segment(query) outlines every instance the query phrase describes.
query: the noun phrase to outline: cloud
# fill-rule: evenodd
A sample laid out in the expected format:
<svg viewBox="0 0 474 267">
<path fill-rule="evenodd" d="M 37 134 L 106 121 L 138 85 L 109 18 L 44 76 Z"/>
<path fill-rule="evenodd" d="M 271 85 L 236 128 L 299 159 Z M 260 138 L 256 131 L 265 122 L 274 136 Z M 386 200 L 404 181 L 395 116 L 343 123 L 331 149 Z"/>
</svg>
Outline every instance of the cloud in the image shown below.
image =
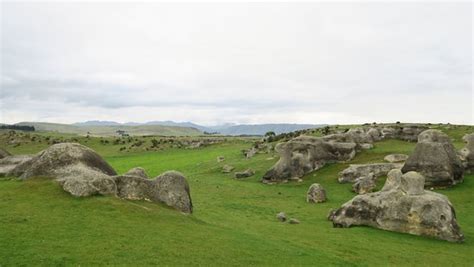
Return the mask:
<svg viewBox="0 0 474 267">
<path fill-rule="evenodd" d="M 123 121 L 176 120 L 212 124 L 222 122 L 258 123 L 265 122 L 337 123 L 353 123 L 377 121 L 414 121 L 464 123 L 473 124 L 472 61 L 472 3 L 466 3 L 263 3 L 221 4 L 121 3 L 2 3 L 0 121 L 10 123 L 25 120 L 68 122 L 96 119 Z"/>
</svg>

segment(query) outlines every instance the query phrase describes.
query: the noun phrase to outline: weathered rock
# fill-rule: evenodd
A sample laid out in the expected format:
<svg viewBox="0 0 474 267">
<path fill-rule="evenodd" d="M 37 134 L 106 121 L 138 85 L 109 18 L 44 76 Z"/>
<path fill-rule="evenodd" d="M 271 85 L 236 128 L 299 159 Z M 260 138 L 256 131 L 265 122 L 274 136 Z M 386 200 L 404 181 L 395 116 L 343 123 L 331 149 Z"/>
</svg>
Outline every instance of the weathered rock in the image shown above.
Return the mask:
<svg viewBox="0 0 474 267">
<path fill-rule="evenodd" d="M 36 176 L 43 176 L 55 178 L 67 176 L 70 171 L 78 171 L 76 170 L 69 170 L 69 167 L 79 164 L 103 173 L 109 175 L 116 175 L 115 170 L 101 157 L 91 149 L 82 145 L 75 143 L 61 143 L 53 145 L 39 153 L 30 160 L 22 163 L 18 165 L 12 170 L 12 174 L 22 179 L 25 179 Z"/>
<path fill-rule="evenodd" d="M 307 192 L 307 196 L 306 201 L 309 203 L 321 203 L 326 201 L 326 192 L 324 188 L 319 184 L 317 183 L 313 183 L 309 188 Z"/>
<path fill-rule="evenodd" d="M 225 164 L 227 165 L 224 165 L 222 168 L 222 172 L 224 173 L 228 173 L 232 172 L 235 168 L 233 166 L 229 165 Z"/>
<path fill-rule="evenodd" d="M 363 128 L 353 128 L 344 133 L 340 133 L 332 134 L 321 137 L 324 141 L 332 141 L 342 143 L 355 143 L 356 145 L 356 150 L 367 149 L 369 149 L 373 147 L 373 145 L 371 145 L 373 142 L 372 136 L 367 134 L 364 130 Z"/>
<path fill-rule="evenodd" d="M 61 175 L 57 177 L 57 180 L 64 190 L 74 196 L 79 197 L 85 197 L 95 195 L 115 195 L 116 191 L 116 185 L 113 178 L 101 172 L 80 163 L 74 165 L 68 166 L 67 170 L 57 170 Z"/>
<path fill-rule="evenodd" d="M 376 179 L 375 174 L 371 173 L 367 176 L 363 176 L 356 179 L 352 187 L 353 192 L 355 192 L 359 194 L 366 194 L 371 192 L 375 189 L 376 185 Z"/>
<path fill-rule="evenodd" d="M 381 132 L 383 139 L 397 139 L 401 140 L 414 142 L 417 141 L 418 135 L 422 132 L 428 129 L 428 127 L 421 125 L 412 124 L 410 125 L 400 125 L 390 126 L 384 127 L 381 131 Z"/>
<path fill-rule="evenodd" d="M 305 174 L 323 167 L 325 164 L 335 162 L 348 161 L 354 157 L 356 144 L 354 143 L 341 143 L 330 141 L 325 141 L 321 138 L 305 136 L 301 136 L 284 143 L 277 144 L 276 150 L 281 155 L 279 160 L 264 176 L 262 181 L 267 183 L 270 182 L 279 182 L 286 181 L 291 178 L 296 177 L 300 178 Z"/>
<path fill-rule="evenodd" d="M 9 176 L 14 176 L 12 172 L 15 168 L 16 166 L 21 164 L 24 162 L 31 160 L 33 157 L 33 155 L 12 155 L 14 156 L 10 156 L 0 159 L 0 177 Z"/>
<path fill-rule="evenodd" d="M 235 178 L 244 178 L 249 177 L 254 175 L 256 173 L 251 169 L 247 169 L 247 170 L 240 172 L 235 172 L 234 175 Z"/>
<path fill-rule="evenodd" d="M 338 181 L 341 183 L 354 182 L 357 178 L 362 177 L 368 177 L 371 172 L 376 178 L 382 176 L 387 175 L 388 172 L 393 169 L 401 169 L 404 164 L 398 163 L 373 163 L 371 164 L 352 164 L 341 172 L 340 171 Z"/>
<path fill-rule="evenodd" d="M 288 222 L 290 223 L 288 224 L 300 224 L 300 221 L 298 219 L 294 218 L 290 218 Z"/>
<path fill-rule="evenodd" d="M 467 134 L 463 136 L 463 140 L 464 140 L 466 144 L 464 148 L 459 152 L 464 167 L 466 171 L 471 173 L 474 172 L 474 133 L 470 133 L 472 134 Z"/>
<path fill-rule="evenodd" d="M 386 161 L 392 163 L 405 162 L 408 158 L 410 156 L 403 154 L 391 154 L 384 157 L 385 162 Z"/>
<path fill-rule="evenodd" d="M 371 128 L 367 131 L 367 135 L 370 136 L 370 137 L 374 142 L 382 140 L 382 135 L 379 129 L 375 128 Z"/>
<path fill-rule="evenodd" d="M 141 177 L 147 179 L 149 178 L 144 169 L 140 167 L 136 167 L 131 169 L 123 175 L 128 176 L 136 176 Z"/>
<path fill-rule="evenodd" d="M 243 150 L 243 152 L 246 158 L 251 158 L 259 151 L 254 147 L 251 148 L 246 150 Z"/>
<path fill-rule="evenodd" d="M 425 187 L 442 187 L 454 185 L 463 181 L 463 176 L 464 168 L 449 137 L 439 130 L 426 130 L 419 135 L 417 144 L 414 151 L 409 157 L 402 168 L 402 172 L 416 171 L 421 173 L 425 178 Z"/>
<path fill-rule="evenodd" d="M 153 180 L 138 176 L 125 174 L 125 175 L 117 176 L 113 177 L 117 187 L 117 196 L 121 198 L 133 200 L 150 200 L 152 192 L 154 188 Z"/>
<path fill-rule="evenodd" d="M 287 219 L 286 214 L 283 212 L 281 212 L 277 214 L 276 217 L 280 222 L 285 222 Z"/>
<path fill-rule="evenodd" d="M 423 190 L 424 180 L 423 176 L 414 172 L 410 172 L 403 175 L 399 170 L 394 170 L 390 172 L 387 182 L 382 191 L 356 196 L 337 210 L 331 212 L 328 217 L 333 223 L 334 227 L 348 227 L 356 225 L 364 225 L 386 230 L 432 237 L 453 242 L 462 242 L 464 237 L 457 223 L 454 209 L 448 199 L 443 195 L 429 191 Z"/>
<path fill-rule="evenodd" d="M 154 185 L 153 190 L 150 196 L 150 200 L 157 202 L 162 202 L 181 211 L 185 213 L 192 213 L 192 203 L 189 186 L 185 178 L 181 173 L 174 171 L 168 171 L 155 178 L 153 183 Z"/>
<path fill-rule="evenodd" d="M 3 158 L 11 156 L 11 154 L 9 152 L 2 148 L 0 148 L 0 159 L 4 159 Z"/>
<path fill-rule="evenodd" d="M 217 158 L 217 162 L 221 162 L 225 160 L 224 156 L 218 156 Z"/>
</svg>

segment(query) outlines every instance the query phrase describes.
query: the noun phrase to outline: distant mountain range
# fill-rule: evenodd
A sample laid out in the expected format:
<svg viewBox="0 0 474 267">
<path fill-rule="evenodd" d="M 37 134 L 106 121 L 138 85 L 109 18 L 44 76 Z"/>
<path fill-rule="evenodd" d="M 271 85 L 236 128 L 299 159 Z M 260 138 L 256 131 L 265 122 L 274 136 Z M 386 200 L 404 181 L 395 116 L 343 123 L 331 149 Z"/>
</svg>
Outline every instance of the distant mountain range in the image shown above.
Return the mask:
<svg viewBox="0 0 474 267">
<path fill-rule="evenodd" d="M 121 123 L 110 121 L 103 121 L 93 120 L 95 121 L 90 121 L 74 123 L 75 126 L 118 126 L 139 126 L 154 125 L 174 127 L 181 127 L 197 129 L 202 132 L 217 133 L 224 135 L 263 135 L 271 130 L 277 134 L 291 132 L 299 130 L 323 127 L 326 125 L 324 124 L 291 124 L 287 123 L 265 124 L 234 124 L 230 123 L 213 126 L 204 126 L 189 122 L 159 121 L 153 121 L 142 123 L 133 122 Z"/>
</svg>

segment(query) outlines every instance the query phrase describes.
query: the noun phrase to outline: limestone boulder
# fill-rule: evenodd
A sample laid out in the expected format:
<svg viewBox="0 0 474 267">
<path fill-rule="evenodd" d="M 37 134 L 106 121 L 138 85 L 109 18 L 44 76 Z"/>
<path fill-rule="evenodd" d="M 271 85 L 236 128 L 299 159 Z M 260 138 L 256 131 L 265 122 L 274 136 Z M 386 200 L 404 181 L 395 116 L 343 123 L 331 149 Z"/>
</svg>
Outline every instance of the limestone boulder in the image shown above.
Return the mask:
<svg viewBox="0 0 474 267">
<path fill-rule="evenodd" d="M 3 158 L 11 156 L 11 154 L 6 150 L 2 148 L 0 148 L 0 159 L 4 159 Z"/>
<path fill-rule="evenodd" d="M 82 145 L 75 143 L 62 143 L 53 145 L 46 149 L 40 152 L 31 159 L 18 165 L 12 170 L 12 174 L 22 179 L 26 179 L 37 176 L 42 176 L 54 178 L 63 177 L 68 175 L 68 173 L 73 171 L 77 173 L 77 169 L 71 170 L 75 165 L 79 164 L 83 167 L 86 167 L 108 175 L 116 175 L 115 171 L 104 159 L 91 149 Z"/>
<path fill-rule="evenodd" d="M 467 172 L 472 173 L 474 172 L 474 133 L 470 133 L 472 134 L 467 134 L 463 136 L 463 139 L 466 144 L 464 148 L 459 152 L 464 167 Z"/>
<path fill-rule="evenodd" d="M 408 158 L 409 156 L 405 154 L 390 154 L 386 156 L 385 155 L 384 160 L 388 162 L 393 163 L 405 162 Z"/>
<path fill-rule="evenodd" d="M 15 169 L 15 167 L 27 161 L 31 160 L 34 156 L 35 155 L 13 155 L 0 159 L 0 177 L 10 176 L 14 176 L 15 175 L 11 172 Z"/>
<path fill-rule="evenodd" d="M 455 212 L 452 204 L 444 195 L 424 190 L 424 178 L 421 174 L 414 172 L 409 172 L 402 175 L 401 170 L 392 170 L 389 174 L 385 186 L 381 191 L 357 196 L 343 205 L 339 209 L 330 212 L 328 217 L 333 223 L 334 227 L 347 227 L 363 225 L 391 231 L 406 233 L 416 235 L 427 236 L 452 242 L 464 242 L 464 237 L 457 223 Z"/>
<path fill-rule="evenodd" d="M 341 172 L 339 174 L 338 182 L 343 183 L 354 182 L 357 178 L 362 177 L 369 177 L 371 173 L 376 178 L 387 175 L 390 170 L 395 169 L 401 169 L 404 165 L 401 163 L 374 163 L 370 164 L 352 164 Z"/>
<path fill-rule="evenodd" d="M 292 178 L 300 178 L 305 175 L 305 174 L 318 169 L 328 163 L 348 161 L 354 157 L 356 152 L 356 143 L 342 143 L 331 141 L 325 141 L 321 138 L 305 136 L 300 136 L 285 143 L 281 143 L 276 146 L 276 151 L 279 153 L 280 157 L 279 161 L 265 174 L 262 181 L 265 183 L 280 182 L 287 181 Z"/>
<path fill-rule="evenodd" d="M 364 176 L 357 178 L 353 184 L 352 189 L 352 191 L 357 193 L 358 194 L 366 194 L 371 192 L 375 189 L 376 185 L 376 179 L 375 174 L 371 173 L 368 176 Z"/>
<path fill-rule="evenodd" d="M 169 206 L 173 207 L 178 210 L 185 213 L 192 213 L 193 206 L 191 198 L 189 185 L 184 175 L 179 172 L 175 171 L 168 171 L 154 178 L 153 185 L 153 189 L 150 195 L 150 200 L 156 202 L 162 202 Z"/>
<path fill-rule="evenodd" d="M 433 130 L 427 130 L 421 133 L 418 138 L 418 142 L 413 152 L 406 161 L 402 169 L 403 174 L 410 171 L 416 171 L 422 174 L 425 178 L 425 187 L 444 187 L 454 185 L 463 181 L 464 167 L 449 137 L 441 131 L 431 129 Z"/>
<path fill-rule="evenodd" d="M 144 169 L 140 167 L 136 167 L 131 169 L 123 175 L 128 176 L 136 176 L 141 177 L 147 179 L 149 178 Z"/>
<path fill-rule="evenodd" d="M 319 184 L 317 183 L 313 183 L 309 188 L 307 192 L 307 196 L 306 201 L 309 203 L 320 203 L 325 202 L 327 198 L 325 189 Z"/>
</svg>

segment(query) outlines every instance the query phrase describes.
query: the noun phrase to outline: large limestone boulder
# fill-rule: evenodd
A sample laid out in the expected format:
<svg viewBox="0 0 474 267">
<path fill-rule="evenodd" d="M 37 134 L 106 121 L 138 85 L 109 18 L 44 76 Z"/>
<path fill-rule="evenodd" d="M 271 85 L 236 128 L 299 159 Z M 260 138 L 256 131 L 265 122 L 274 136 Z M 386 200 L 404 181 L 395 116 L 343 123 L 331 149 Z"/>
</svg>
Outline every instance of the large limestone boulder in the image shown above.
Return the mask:
<svg viewBox="0 0 474 267">
<path fill-rule="evenodd" d="M 0 148 L 0 159 L 4 159 L 3 158 L 11 156 L 11 154 L 9 152 L 2 148 Z"/>
<path fill-rule="evenodd" d="M 150 196 L 150 201 L 162 202 L 181 211 L 185 213 L 192 213 L 192 208 L 193 208 L 191 199 L 189 186 L 184 175 L 176 171 L 168 171 L 154 178 L 153 186 L 153 190 Z"/>
<path fill-rule="evenodd" d="M 403 165 L 402 163 L 373 163 L 371 164 L 352 164 L 341 172 L 340 171 L 338 180 L 340 183 L 344 183 L 353 182 L 357 179 L 361 177 L 367 177 L 372 174 L 376 178 L 387 175 L 390 170 L 395 169 L 401 169 Z"/>
<path fill-rule="evenodd" d="M 13 169 L 12 174 L 22 179 L 27 179 L 36 176 L 43 176 L 55 178 L 67 176 L 71 172 L 78 174 L 76 169 L 72 169 L 70 168 L 78 164 L 82 165 L 82 167 L 86 167 L 108 175 L 116 175 L 115 171 L 104 159 L 91 149 L 82 145 L 75 143 L 61 143 L 53 145 L 39 153 L 30 160 L 21 164 L 20 164 Z"/>
<path fill-rule="evenodd" d="M 69 166 L 68 166 L 67 170 L 62 170 L 60 175 L 56 179 L 64 190 L 74 196 L 79 197 L 86 197 L 96 195 L 116 195 L 116 184 L 112 177 L 100 171 L 91 168 L 81 163 Z"/>
<path fill-rule="evenodd" d="M 328 218 L 333 222 L 334 227 L 348 227 L 360 225 L 364 225 L 386 230 L 424 236 L 428 236 L 452 242 L 464 242 L 464 237 L 457 223 L 454 209 L 448 198 L 443 195 L 429 191 L 424 191 L 424 177 L 418 173 L 414 172 L 409 172 L 402 175 L 401 170 L 392 170 L 389 174 L 385 186 L 381 191 L 357 196 L 341 206 L 342 207 L 330 213 Z"/>
<path fill-rule="evenodd" d="M 14 155 L 6 157 L 0 159 L 0 177 L 9 176 L 14 176 L 12 173 L 13 169 L 17 166 L 23 163 L 32 159 L 34 155 Z"/>
<path fill-rule="evenodd" d="M 189 186 L 183 174 L 175 171 L 168 171 L 152 179 L 149 179 L 140 175 L 133 175 L 133 169 L 124 175 L 114 176 L 113 178 L 117 188 L 117 196 L 121 198 L 133 200 L 145 200 L 155 202 L 163 203 L 185 213 L 192 213 L 192 204 Z"/>
<path fill-rule="evenodd" d="M 464 169 L 462 164 L 449 137 L 441 131 L 431 129 L 433 130 L 427 130 L 421 133 L 418 138 L 418 142 L 413 153 L 409 157 L 402 168 L 402 172 L 416 171 L 421 173 L 425 178 L 425 187 L 441 187 L 450 186 L 462 182 Z"/>
<path fill-rule="evenodd" d="M 284 143 L 277 144 L 276 150 L 280 155 L 280 159 L 264 176 L 262 181 L 266 183 L 287 181 L 288 179 L 299 178 L 310 172 L 318 169 L 322 167 L 327 163 L 347 161 L 353 158 L 356 152 L 355 150 L 356 144 L 354 143 L 342 143 L 331 141 L 325 141 L 321 138 L 305 136 L 301 136 Z"/>
<path fill-rule="evenodd" d="M 463 140 L 464 140 L 466 144 L 465 146 L 459 153 L 465 169 L 466 171 L 471 173 L 474 172 L 474 133 L 470 133 L 472 134 L 467 134 L 463 136 Z"/>
</svg>

